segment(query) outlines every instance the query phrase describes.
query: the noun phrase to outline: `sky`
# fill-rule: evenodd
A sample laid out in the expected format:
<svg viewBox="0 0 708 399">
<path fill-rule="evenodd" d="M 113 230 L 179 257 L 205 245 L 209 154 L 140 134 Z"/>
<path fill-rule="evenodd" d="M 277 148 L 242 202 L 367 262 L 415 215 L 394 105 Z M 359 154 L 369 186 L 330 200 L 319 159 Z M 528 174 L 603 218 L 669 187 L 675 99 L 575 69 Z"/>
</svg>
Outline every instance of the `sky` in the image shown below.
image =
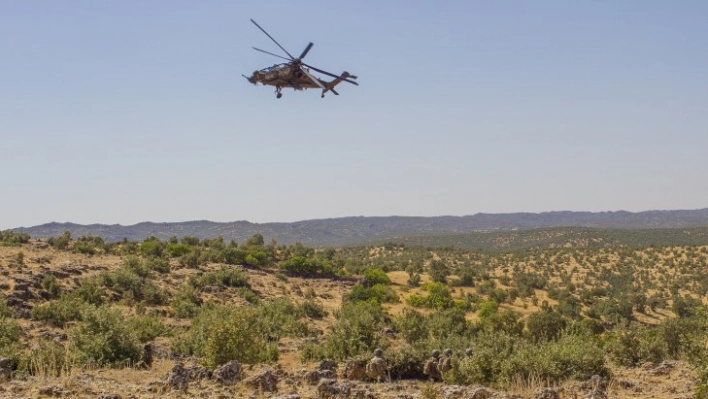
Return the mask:
<svg viewBox="0 0 708 399">
<path fill-rule="evenodd" d="M 691 209 L 708 208 L 708 2 L 638 0 L 577 2 L 559 1 L 266 1 L 0 1 L 0 229 L 59 222 L 121 224 L 196 220 L 278 222 L 349 216 L 427 216 L 517 212 Z M 315 43 L 305 62 L 336 74 L 346 70 L 358 76 L 359 86 L 341 83 L 338 96 L 285 89 L 283 98 L 276 99 L 271 86 L 253 86 L 240 76 L 281 61 L 251 49 L 252 45 L 278 54 L 280 50 L 248 20 L 253 18 L 293 54 L 299 54 L 310 40 Z"/>
</svg>

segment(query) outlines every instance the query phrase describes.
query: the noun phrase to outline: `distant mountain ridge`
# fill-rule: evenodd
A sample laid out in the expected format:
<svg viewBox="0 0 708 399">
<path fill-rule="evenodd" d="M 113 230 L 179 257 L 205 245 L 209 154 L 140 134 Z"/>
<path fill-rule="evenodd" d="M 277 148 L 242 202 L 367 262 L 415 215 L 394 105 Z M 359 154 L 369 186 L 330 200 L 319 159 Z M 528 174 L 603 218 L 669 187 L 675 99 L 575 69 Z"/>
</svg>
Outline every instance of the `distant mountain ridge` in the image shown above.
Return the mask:
<svg viewBox="0 0 708 399">
<path fill-rule="evenodd" d="M 241 243 L 254 234 L 262 234 L 266 240 L 274 239 L 280 244 L 291 244 L 299 242 L 309 246 L 343 246 L 379 242 L 395 238 L 506 230 L 557 227 L 582 227 L 612 229 L 642 229 L 696 227 L 708 226 L 708 208 L 694 210 L 658 210 L 633 213 L 624 211 L 589 212 L 558 211 L 539 213 L 478 214 L 465 216 L 414 217 L 402 216 L 376 217 L 349 217 L 307 220 L 289 223 L 253 223 L 246 221 L 225 222 L 195 221 L 167 223 L 144 222 L 127 226 L 119 225 L 59 223 L 54 222 L 31 227 L 20 227 L 12 230 L 29 233 L 33 237 L 41 238 L 60 235 L 69 230 L 74 237 L 89 235 L 98 236 L 112 242 L 126 238 L 130 240 L 142 240 L 152 235 L 163 240 L 173 237 L 193 236 L 201 238 L 221 237 Z"/>
</svg>

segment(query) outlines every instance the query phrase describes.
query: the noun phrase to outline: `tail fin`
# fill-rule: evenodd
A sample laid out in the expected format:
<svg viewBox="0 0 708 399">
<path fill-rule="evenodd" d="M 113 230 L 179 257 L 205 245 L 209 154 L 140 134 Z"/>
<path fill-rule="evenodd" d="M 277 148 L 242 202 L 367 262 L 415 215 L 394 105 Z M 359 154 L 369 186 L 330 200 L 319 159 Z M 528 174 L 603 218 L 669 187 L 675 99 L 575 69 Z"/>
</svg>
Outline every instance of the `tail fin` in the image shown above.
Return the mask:
<svg viewBox="0 0 708 399">
<path fill-rule="evenodd" d="M 338 94 L 334 89 L 334 87 L 338 85 L 340 83 L 345 79 L 349 78 L 354 79 L 358 78 L 357 77 L 348 73 L 348 72 L 344 71 L 340 76 L 331 81 L 326 83 L 324 92 L 328 91 L 332 91 L 335 95 L 339 95 Z"/>
</svg>

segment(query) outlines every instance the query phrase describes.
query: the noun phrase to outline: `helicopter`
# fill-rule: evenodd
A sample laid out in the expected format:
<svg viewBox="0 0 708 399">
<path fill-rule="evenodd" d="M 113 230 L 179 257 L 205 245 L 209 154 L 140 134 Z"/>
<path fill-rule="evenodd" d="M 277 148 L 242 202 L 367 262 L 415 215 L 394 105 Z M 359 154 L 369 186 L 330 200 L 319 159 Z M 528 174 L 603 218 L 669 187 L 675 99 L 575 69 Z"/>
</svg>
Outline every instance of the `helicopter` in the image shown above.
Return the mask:
<svg viewBox="0 0 708 399">
<path fill-rule="evenodd" d="M 306 56 L 313 46 L 312 42 L 309 43 L 298 58 L 294 57 L 277 42 L 274 38 L 252 19 L 251 22 L 255 25 L 279 47 L 289 58 L 254 47 L 254 50 L 264 53 L 289 61 L 259 70 L 254 71 L 250 77 L 243 75 L 249 82 L 255 85 L 259 82 L 264 85 L 275 86 L 275 90 L 276 98 L 280 99 L 282 96 L 282 89 L 287 87 L 297 90 L 302 90 L 312 88 L 318 88 L 322 89 L 321 97 L 324 98 L 326 92 L 331 92 L 338 96 L 340 94 L 333 88 L 342 82 L 346 82 L 359 86 L 356 81 L 357 77 L 345 71 L 338 75 L 316 68 L 303 62 L 302 59 Z M 332 81 L 326 81 L 316 77 L 311 74 L 311 70 L 334 78 Z"/>
</svg>

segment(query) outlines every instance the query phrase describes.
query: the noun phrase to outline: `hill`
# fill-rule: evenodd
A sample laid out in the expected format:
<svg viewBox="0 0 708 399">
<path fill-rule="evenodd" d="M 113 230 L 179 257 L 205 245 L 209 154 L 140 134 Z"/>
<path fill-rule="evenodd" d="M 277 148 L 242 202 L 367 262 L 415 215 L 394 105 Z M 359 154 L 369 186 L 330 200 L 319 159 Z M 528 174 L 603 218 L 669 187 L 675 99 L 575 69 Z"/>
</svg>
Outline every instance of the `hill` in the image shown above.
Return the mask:
<svg viewBox="0 0 708 399">
<path fill-rule="evenodd" d="M 708 208 L 696 210 L 672 210 L 637 212 L 575 212 L 565 211 L 538 213 L 478 214 L 466 216 L 414 217 L 397 216 L 383 217 L 350 217 L 299 221 L 291 223 L 254 223 L 243 221 L 221 223 L 208 221 L 197 221 L 166 223 L 144 222 L 129 226 L 96 224 L 84 225 L 69 223 L 51 223 L 30 227 L 18 227 L 14 231 L 25 232 L 37 238 L 61 235 L 65 231 L 70 231 L 73 236 L 99 236 L 110 243 L 125 239 L 132 240 L 142 240 L 151 236 L 164 240 L 173 237 L 192 236 L 200 238 L 222 237 L 227 240 L 243 241 L 257 233 L 283 244 L 302 243 L 306 245 L 319 247 L 353 245 L 379 242 L 400 237 L 448 235 L 503 230 L 548 228 L 557 227 L 583 227 L 599 229 L 646 229 L 708 227 Z"/>
<path fill-rule="evenodd" d="M 96 238 L 36 240 L 23 234 L 0 233 L 0 397 L 247 397 L 270 398 L 353 397 L 379 398 L 486 397 L 612 397 L 620 399 L 647 397 L 688 397 L 698 388 L 695 365 L 704 366 L 708 318 L 702 303 L 708 290 L 708 279 L 703 272 L 708 264 L 708 246 L 625 247 L 608 244 L 604 247 L 559 245 L 560 241 L 522 251 L 485 252 L 393 244 L 322 249 L 267 244 L 258 236 L 234 245 L 219 239 L 105 243 Z M 452 348 L 454 366 L 443 383 L 429 384 L 423 374 L 423 364 L 433 349 Z M 383 348 L 393 382 L 376 383 L 357 373 L 375 348 Z M 328 395 L 315 388 L 321 377 L 336 377 L 331 388 L 351 391 L 351 395 Z M 520 238 L 549 235 L 544 229 L 521 233 Z M 182 387 L 179 375 L 190 382 Z M 2 381 L 8 372 L 12 381 Z"/>
</svg>

